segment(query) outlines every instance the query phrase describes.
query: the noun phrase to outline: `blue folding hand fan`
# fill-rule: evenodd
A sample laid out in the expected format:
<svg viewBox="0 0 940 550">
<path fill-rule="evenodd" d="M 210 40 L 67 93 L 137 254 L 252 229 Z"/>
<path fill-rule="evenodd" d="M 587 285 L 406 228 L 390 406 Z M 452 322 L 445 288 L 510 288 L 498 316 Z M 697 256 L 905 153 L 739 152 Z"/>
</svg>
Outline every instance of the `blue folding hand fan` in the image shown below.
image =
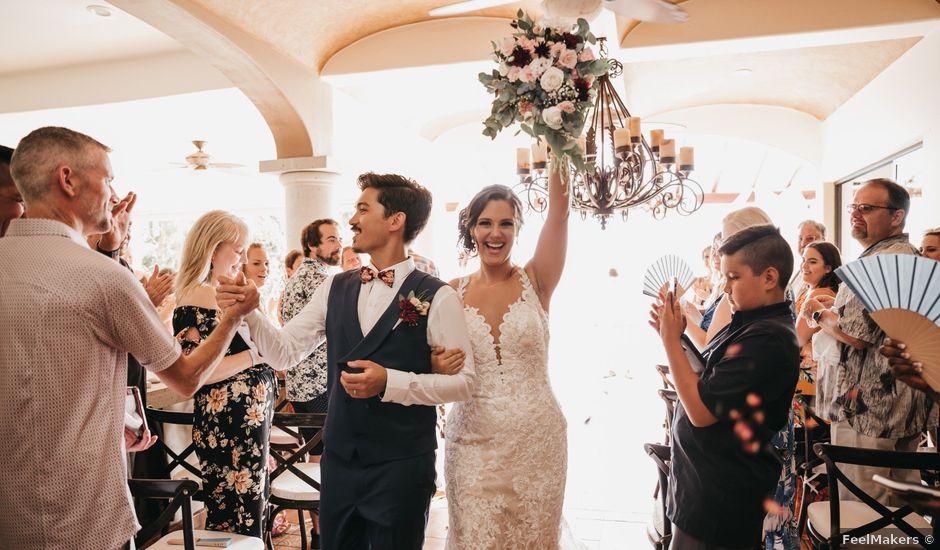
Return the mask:
<svg viewBox="0 0 940 550">
<path fill-rule="evenodd" d="M 876 255 L 863 258 L 846 264 L 836 269 L 836 273 L 862 302 L 871 316 L 890 338 L 904 342 L 913 360 L 923 362 L 923 377 L 935 391 L 940 391 L 940 262 L 928 258 L 911 255 Z"/>
<path fill-rule="evenodd" d="M 678 282 L 677 296 L 681 296 L 690 286 L 694 279 L 694 275 L 688 264 L 681 258 L 675 255 L 665 255 L 648 267 L 644 276 L 643 294 L 654 298 L 658 298 L 660 290 L 664 288 L 672 278 L 676 278 Z"/>
</svg>

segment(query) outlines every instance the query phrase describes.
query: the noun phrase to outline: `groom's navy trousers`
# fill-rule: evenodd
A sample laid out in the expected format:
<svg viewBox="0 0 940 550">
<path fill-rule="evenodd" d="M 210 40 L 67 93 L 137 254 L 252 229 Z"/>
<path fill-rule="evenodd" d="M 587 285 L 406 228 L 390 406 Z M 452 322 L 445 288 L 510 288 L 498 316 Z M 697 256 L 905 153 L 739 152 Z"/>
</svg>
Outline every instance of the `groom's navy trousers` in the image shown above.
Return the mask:
<svg viewBox="0 0 940 550">
<path fill-rule="evenodd" d="M 386 368 L 419 373 L 431 373 L 430 346 L 427 341 L 427 316 L 419 316 L 416 324 L 400 322 L 401 312 L 398 299 L 393 300 L 368 334 L 363 335 L 358 315 L 358 300 L 362 285 L 357 271 L 336 275 L 331 286 L 327 309 L 326 326 L 330 399 L 324 433 L 325 452 L 321 461 L 321 499 L 320 516 L 321 540 L 324 550 L 420 550 L 423 545 L 429 503 L 435 489 L 434 477 L 436 406 L 407 406 L 384 402 L 378 397 L 355 399 L 349 396 L 338 380 L 348 361 L 368 359 Z M 433 296 L 445 283 L 420 271 L 412 271 L 397 291 L 402 295 Z"/>
<path fill-rule="evenodd" d="M 323 549 L 351 550 L 356 549 L 387 550 L 422 549 L 429 505 L 435 490 L 435 455 L 434 451 L 417 456 L 373 465 L 363 465 L 356 457 L 348 461 L 327 451 L 321 458 L 322 494 L 320 512 L 321 538 Z"/>
</svg>

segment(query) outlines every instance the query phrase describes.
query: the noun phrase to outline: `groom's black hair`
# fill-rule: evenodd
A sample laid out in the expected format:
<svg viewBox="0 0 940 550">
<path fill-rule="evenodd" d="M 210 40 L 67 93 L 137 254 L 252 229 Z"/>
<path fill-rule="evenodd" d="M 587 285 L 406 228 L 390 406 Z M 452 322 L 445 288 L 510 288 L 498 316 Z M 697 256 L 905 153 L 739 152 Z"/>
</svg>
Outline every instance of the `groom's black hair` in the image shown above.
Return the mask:
<svg viewBox="0 0 940 550">
<path fill-rule="evenodd" d="M 358 183 L 360 189 L 375 188 L 378 192 L 378 202 L 385 208 L 385 218 L 399 212 L 404 213 L 406 217 L 403 237 L 406 244 L 413 241 L 426 225 L 430 214 L 433 201 L 431 193 L 425 188 L 413 180 L 397 174 L 377 174 L 369 172 L 359 176 Z"/>
</svg>

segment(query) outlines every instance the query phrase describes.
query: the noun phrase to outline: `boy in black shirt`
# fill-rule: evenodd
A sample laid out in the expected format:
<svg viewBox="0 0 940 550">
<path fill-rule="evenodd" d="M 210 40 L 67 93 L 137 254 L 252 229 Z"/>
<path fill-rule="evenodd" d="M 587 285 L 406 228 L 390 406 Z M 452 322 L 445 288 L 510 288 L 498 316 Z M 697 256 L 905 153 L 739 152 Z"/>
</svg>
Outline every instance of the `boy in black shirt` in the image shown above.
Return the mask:
<svg viewBox="0 0 940 550">
<path fill-rule="evenodd" d="M 785 426 L 799 372 L 799 349 L 789 303 L 783 296 L 793 269 L 793 255 L 778 229 L 768 224 L 744 229 L 725 240 L 720 250 L 722 274 L 727 278 L 725 294 L 733 313 L 731 323 L 716 335 L 705 350 L 706 367 L 700 376 L 694 373 L 679 343 L 686 324 L 677 299 L 671 292 L 666 292 L 662 303 L 653 306 L 651 323 L 663 340 L 679 398 L 673 425 L 672 458 L 667 513 L 674 525 L 671 550 L 735 548 L 753 548 L 760 540 L 766 501 L 771 498 L 783 465 L 769 442 L 771 435 Z"/>
</svg>

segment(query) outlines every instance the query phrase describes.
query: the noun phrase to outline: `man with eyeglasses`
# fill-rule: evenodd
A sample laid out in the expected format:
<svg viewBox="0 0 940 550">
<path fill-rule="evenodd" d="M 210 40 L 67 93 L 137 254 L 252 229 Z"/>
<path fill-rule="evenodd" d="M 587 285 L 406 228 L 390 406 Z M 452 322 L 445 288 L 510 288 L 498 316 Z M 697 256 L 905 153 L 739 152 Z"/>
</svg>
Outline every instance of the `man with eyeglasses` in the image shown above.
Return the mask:
<svg viewBox="0 0 940 550">
<path fill-rule="evenodd" d="M 911 452 L 915 451 L 925 430 L 937 426 L 937 414 L 932 402 L 925 394 L 897 381 L 892 375 L 888 359 L 877 352 L 886 335 L 871 318 L 861 302 L 845 285 L 841 286 L 835 299 L 817 299 L 806 305 L 814 321 L 840 342 L 840 362 L 833 372 L 820 373 L 816 388 L 824 387 L 823 393 L 834 398 L 830 403 L 817 403 L 817 408 L 827 407 L 831 420 L 832 444 L 852 447 Z M 866 182 L 856 191 L 853 204 L 848 205 L 847 210 L 851 217 L 852 236 L 865 248 L 860 257 L 878 254 L 918 254 L 903 231 L 910 205 L 910 196 L 904 188 L 890 179 L 874 179 Z M 852 482 L 885 505 L 901 506 L 900 502 L 890 496 L 887 489 L 871 481 L 874 474 L 919 482 L 919 475 L 916 471 L 846 465 L 843 470 Z M 850 498 L 852 494 L 844 490 L 839 498 Z"/>
</svg>

